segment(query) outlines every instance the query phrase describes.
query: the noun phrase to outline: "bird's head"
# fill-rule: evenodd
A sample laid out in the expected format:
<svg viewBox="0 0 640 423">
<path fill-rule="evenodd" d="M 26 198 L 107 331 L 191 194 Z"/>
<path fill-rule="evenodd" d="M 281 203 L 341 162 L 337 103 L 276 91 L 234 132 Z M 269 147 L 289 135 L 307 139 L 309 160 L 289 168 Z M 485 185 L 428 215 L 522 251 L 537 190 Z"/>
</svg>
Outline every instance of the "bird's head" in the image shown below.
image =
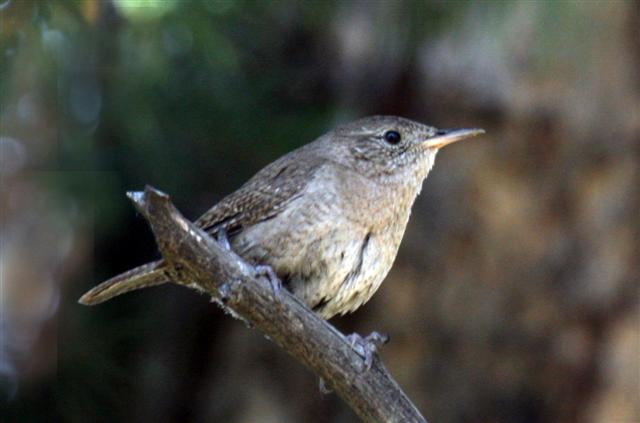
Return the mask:
<svg viewBox="0 0 640 423">
<path fill-rule="evenodd" d="M 421 182 L 432 167 L 436 154 L 441 148 L 454 142 L 484 133 L 483 129 L 439 129 L 397 116 L 371 116 L 340 126 L 334 130 L 331 139 L 341 151 L 340 160 L 345 164 L 353 167 L 366 176 L 383 181 L 412 176 Z"/>
</svg>

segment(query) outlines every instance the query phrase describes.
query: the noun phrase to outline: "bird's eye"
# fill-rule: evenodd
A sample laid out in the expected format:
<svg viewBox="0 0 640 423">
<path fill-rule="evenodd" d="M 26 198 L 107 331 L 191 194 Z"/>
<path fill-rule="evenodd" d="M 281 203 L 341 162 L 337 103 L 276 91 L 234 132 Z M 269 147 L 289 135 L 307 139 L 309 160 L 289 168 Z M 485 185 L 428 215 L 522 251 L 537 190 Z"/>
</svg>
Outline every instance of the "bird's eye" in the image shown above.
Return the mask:
<svg viewBox="0 0 640 423">
<path fill-rule="evenodd" d="M 401 136 L 399 132 L 392 130 L 391 130 L 384 133 L 384 138 L 387 143 L 394 145 L 399 143 L 401 139 Z"/>
</svg>

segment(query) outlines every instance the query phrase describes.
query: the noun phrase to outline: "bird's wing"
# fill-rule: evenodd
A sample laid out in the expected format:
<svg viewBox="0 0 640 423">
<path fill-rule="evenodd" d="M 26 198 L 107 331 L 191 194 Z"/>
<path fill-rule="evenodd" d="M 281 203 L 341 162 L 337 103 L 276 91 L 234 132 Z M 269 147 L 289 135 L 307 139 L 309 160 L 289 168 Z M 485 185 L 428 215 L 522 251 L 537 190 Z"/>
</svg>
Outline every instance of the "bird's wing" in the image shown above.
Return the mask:
<svg viewBox="0 0 640 423">
<path fill-rule="evenodd" d="M 230 236 L 239 232 L 244 228 L 274 217 L 280 213 L 287 205 L 301 194 L 317 169 L 321 167 L 324 162 L 319 156 L 312 154 L 292 154 L 293 152 L 282 157 L 261 170 L 236 191 L 224 198 L 199 218 L 195 223 L 211 234 L 223 227 Z"/>
</svg>

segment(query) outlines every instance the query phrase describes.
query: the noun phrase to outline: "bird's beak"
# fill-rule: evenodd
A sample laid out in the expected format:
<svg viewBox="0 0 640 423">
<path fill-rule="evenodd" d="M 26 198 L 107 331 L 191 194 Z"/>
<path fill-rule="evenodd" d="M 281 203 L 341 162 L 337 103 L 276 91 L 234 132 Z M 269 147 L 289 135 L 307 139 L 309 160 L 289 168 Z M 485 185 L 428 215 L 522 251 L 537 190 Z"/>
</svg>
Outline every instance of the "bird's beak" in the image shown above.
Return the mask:
<svg viewBox="0 0 640 423">
<path fill-rule="evenodd" d="M 485 133 L 484 129 L 473 128 L 475 129 L 441 129 L 436 132 L 436 135 L 426 140 L 422 144 L 422 146 L 428 148 L 434 148 L 439 149 L 451 143 Z"/>
</svg>

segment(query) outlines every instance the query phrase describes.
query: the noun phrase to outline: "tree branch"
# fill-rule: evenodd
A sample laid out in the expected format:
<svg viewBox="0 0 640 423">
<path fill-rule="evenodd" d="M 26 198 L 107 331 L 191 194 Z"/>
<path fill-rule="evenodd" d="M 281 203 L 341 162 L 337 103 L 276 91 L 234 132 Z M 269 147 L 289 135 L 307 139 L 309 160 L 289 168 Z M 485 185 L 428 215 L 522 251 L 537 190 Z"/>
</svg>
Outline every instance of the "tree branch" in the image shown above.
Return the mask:
<svg viewBox="0 0 640 423">
<path fill-rule="evenodd" d="M 223 248 L 206 233 L 184 218 L 174 206 L 166 194 L 147 186 L 144 192 L 136 192 L 127 194 L 150 225 L 160 250 L 175 282 L 207 293 L 226 310 L 261 331 L 283 349 L 318 375 L 366 422 L 427 422 L 388 373 L 376 353 L 370 370 L 363 370 L 363 359 L 340 332 L 327 322 L 312 312 L 284 288 L 276 297 L 270 284 L 265 277 L 256 275 L 254 268 L 233 252 Z"/>
</svg>

